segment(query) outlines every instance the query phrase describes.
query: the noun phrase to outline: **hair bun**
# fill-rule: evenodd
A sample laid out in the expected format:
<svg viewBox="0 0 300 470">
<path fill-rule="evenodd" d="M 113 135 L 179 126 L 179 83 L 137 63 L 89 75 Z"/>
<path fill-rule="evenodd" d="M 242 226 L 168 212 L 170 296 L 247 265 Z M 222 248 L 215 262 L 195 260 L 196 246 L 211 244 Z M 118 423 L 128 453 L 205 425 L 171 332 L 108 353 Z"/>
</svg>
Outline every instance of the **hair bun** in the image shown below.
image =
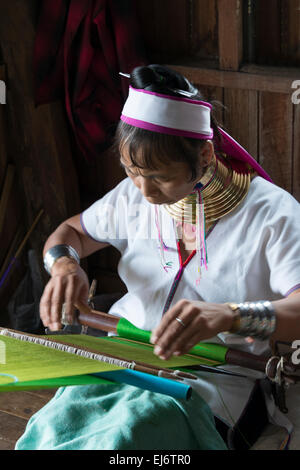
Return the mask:
<svg viewBox="0 0 300 470">
<path fill-rule="evenodd" d="M 135 88 L 140 89 L 144 89 L 156 83 L 157 79 L 157 75 L 154 70 L 153 70 L 147 66 L 139 66 L 134 69 L 131 74 L 131 85 Z"/>
<path fill-rule="evenodd" d="M 163 93 L 168 95 L 181 96 L 181 95 L 186 96 L 193 97 L 197 95 L 198 91 L 187 79 L 177 72 L 165 66 L 154 64 L 146 66 L 140 66 L 135 68 L 132 72 L 130 77 L 132 86 L 137 89 L 143 89 L 154 92 Z M 180 93 L 180 90 L 187 92 L 185 93 Z"/>
</svg>

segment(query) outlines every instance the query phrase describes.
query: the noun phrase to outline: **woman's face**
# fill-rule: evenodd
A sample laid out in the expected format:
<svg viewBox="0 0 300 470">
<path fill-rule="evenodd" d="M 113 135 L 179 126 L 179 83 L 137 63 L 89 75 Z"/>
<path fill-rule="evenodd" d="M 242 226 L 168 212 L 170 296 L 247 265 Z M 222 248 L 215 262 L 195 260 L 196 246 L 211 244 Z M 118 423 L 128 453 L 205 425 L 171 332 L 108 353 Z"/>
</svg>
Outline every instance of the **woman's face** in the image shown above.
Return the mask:
<svg viewBox="0 0 300 470">
<path fill-rule="evenodd" d="M 172 204 L 182 199 L 188 195 L 193 191 L 195 185 L 203 175 L 205 170 L 204 168 L 203 157 L 207 152 L 207 145 L 199 156 L 199 169 L 197 178 L 191 182 L 191 172 L 187 163 L 183 162 L 169 162 L 165 164 L 158 160 L 154 161 L 155 165 L 158 169 L 141 169 L 133 165 L 125 146 L 121 156 L 120 162 L 126 173 L 150 204 Z M 205 166 L 209 163 L 206 158 Z"/>
</svg>

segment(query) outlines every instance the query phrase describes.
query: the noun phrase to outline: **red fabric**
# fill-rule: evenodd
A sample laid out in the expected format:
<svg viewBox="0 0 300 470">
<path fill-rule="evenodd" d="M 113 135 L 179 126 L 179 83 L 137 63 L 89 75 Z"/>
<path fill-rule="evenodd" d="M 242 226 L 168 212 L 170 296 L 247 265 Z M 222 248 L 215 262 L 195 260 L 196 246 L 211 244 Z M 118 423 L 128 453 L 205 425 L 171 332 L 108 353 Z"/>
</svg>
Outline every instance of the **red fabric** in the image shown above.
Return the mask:
<svg viewBox="0 0 300 470">
<path fill-rule="evenodd" d="M 142 39 L 138 29 L 134 0 L 44 0 L 41 5 L 34 52 L 35 98 L 37 106 L 59 99 L 64 99 L 67 115 L 75 136 L 78 147 L 87 160 L 95 158 L 110 144 L 128 89 L 126 78 L 123 88 L 119 72 L 129 72 L 135 67 L 146 63 Z"/>
</svg>

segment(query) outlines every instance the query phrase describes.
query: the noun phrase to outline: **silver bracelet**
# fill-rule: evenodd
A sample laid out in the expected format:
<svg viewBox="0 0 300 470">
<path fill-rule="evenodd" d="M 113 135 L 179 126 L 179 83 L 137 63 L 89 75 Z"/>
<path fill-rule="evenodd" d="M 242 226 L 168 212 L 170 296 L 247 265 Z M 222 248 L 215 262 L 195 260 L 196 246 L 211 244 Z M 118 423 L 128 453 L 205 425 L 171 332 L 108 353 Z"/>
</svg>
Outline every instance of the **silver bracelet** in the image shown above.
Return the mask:
<svg viewBox="0 0 300 470">
<path fill-rule="evenodd" d="M 68 245 L 60 244 L 62 245 L 56 245 L 50 248 L 46 253 L 44 259 L 44 266 L 46 271 L 51 275 L 51 270 L 54 264 L 57 260 L 58 258 L 63 257 L 65 256 L 74 259 L 79 265 L 80 263 L 80 258 L 77 252 L 72 246 Z"/>
<path fill-rule="evenodd" d="M 262 340 L 268 339 L 273 333 L 276 327 L 276 315 L 275 310 L 271 302 L 267 301 L 260 301 L 258 302 L 248 302 L 237 304 L 236 307 L 239 313 L 238 322 L 237 321 L 238 326 L 234 332 L 239 335 L 253 337 Z"/>
</svg>

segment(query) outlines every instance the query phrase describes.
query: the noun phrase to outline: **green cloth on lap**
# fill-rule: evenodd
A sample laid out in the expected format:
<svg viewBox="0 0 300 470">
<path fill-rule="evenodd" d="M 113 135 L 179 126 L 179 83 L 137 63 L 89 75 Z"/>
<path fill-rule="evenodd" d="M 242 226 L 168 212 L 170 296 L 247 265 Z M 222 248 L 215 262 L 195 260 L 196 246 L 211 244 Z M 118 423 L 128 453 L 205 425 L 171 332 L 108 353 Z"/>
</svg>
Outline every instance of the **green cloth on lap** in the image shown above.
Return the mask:
<svg viewBox="0 0 300 470">
<path fill-rule="evenodd" d="M 189 401 L 177 400 L 168 396 L 140 389 L 132 386 L 121 384 L 107 385 L 91 385 L 60 388 L 50 402 L 30 418 L 24 434 L 16 444 L 15 450 L 175 450 L 225 450 L 226 446 L 215 428 L 214 418 L 210 409 L 200 396 L 195 393 Z"/>
</svg>

